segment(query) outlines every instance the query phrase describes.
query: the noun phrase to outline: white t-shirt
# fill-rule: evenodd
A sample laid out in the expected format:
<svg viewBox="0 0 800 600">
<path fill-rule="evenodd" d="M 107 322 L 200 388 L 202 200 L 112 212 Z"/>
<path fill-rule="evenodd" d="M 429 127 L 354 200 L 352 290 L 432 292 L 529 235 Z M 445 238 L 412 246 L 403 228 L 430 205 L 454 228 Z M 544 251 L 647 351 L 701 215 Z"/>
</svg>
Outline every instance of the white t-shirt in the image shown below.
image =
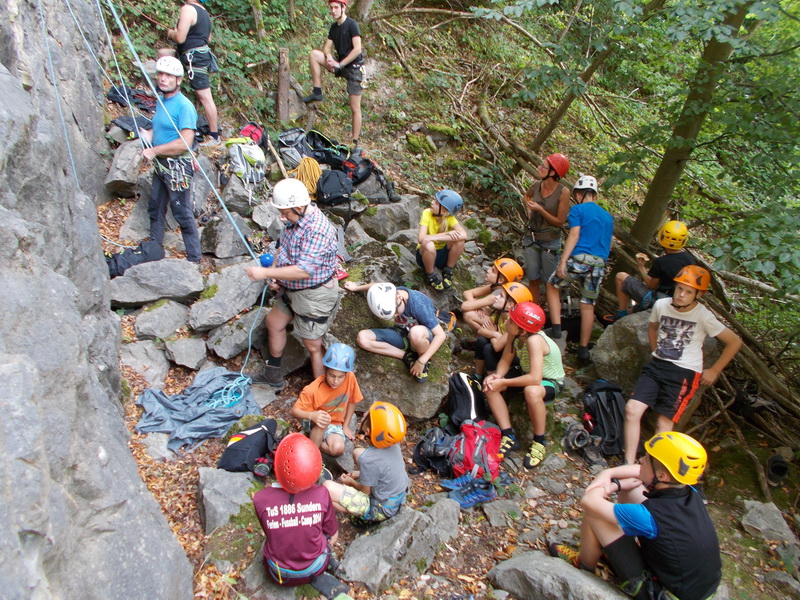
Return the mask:
<svg viewBox="0 0 800 600">
<path fill-rule="evenodd" d="M 672 298 L 663 298 L 654 303 L 649 322 L 659 324 L 655 351 L 651 353 L 654 357 L 672 362 L 678 366 L 697 372 L 703 372 L 703 342 L 707 336 L 715 337 L 724 331 L 725 327 L 708 308 L 699 303 L 688 312 L 678 312 L 672 306 Z"/>
</svg>

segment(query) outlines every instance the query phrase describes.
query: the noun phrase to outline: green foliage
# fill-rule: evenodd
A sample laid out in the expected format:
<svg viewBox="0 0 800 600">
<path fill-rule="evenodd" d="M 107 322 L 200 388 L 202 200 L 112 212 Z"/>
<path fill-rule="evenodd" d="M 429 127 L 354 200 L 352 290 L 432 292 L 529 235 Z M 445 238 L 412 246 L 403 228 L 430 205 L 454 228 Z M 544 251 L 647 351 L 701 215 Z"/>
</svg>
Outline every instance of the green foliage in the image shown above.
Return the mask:
<svg viewBox="0 0 800 600">
<path fill-rule="evenodd" d="M 206 287 L 201 294 L 200 297 L 201 300 L 206 300 L 210 299 L 214 297 L 218 291 L 218 284 L 213 284 L 213 285 Z"/>
</svg>

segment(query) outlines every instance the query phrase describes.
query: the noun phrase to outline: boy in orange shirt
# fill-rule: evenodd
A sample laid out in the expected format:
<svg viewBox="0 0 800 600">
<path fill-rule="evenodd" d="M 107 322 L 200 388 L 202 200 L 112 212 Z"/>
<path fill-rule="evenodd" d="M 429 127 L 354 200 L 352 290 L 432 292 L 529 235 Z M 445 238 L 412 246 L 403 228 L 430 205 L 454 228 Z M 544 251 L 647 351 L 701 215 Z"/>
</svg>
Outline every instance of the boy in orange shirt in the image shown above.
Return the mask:
<svg viewBox="0 0 800 600">
<path fill-rule="evenodd" d="M 356 404 L 363 399 L 358 383 L 353 372 L 356 352 L 350 346 L 339 343 L 332 345 L 327 351 L 322 362 L 326 373 L 316 379 L 302 390 L 290 413 L 294 417 L 302 420 L 307 419 L 313 424 L 309 437 L 323 452 L 331 456 L 340 456 L 345 451 L 345 438 L 354 440 L 354 434 L 349 425 L 354 414 Z"/>
</svg>

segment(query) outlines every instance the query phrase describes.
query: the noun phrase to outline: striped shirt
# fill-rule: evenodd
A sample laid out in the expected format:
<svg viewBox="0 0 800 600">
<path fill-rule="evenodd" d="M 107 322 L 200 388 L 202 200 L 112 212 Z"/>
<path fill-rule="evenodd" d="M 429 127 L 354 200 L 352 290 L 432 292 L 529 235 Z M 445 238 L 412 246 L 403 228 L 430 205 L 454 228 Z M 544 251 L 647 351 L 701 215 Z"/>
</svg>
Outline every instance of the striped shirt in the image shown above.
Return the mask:
<svg viewBox="0 0 800 600">
<path fill-rule="evenodd" d="M 329 280 L 336 273 L 338 243 L 335 228 L 328 219 L 313 203 L 308 208 L 306 214 L 295 224 L 288 225 L 281 234 L 280 244 L 274 267 L 296 266 L 310 274 L 307 279 L 291 281 L 285 280 L 278 280 L 281 285 L 290 290 L 306 289 L 318 286 Z"/>
</svg>

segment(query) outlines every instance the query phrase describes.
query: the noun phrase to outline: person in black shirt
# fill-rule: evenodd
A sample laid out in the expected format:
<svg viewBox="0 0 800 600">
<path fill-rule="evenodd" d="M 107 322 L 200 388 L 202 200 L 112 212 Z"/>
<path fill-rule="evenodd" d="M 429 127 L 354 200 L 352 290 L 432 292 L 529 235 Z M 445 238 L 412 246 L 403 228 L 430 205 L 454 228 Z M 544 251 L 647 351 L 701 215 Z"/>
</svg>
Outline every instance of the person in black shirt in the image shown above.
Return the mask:
<svg viewBox="0 0 800 600">
<path fill-rule="evenodd" d="M 672 431 L 657 434 L 647 441 L 641 464 L 620 466 L 602 471 L 585 490 L 582 505 L 585 514 L 581 529 L 581 541 L 579 551 L 564 544 L 550 543 L 550 555 L 567 560 L 576 567 L 593 573 L 600 558 L 604 554 L 621 583 L 622 592 L 638 600 L 654 600 L 664 598 L 679 598 L 683 600 L 706 600 L 714 594 L 721 580 L 721 561 L 718 537 L 701 495 L 693 486 L 697 484 L 707 464 L 707 453 L 701 444 L 686 434 Z M 618 493 L 619 503 L 613 503 L 608 498 Z"/>
<path fill-rule="evenodd" d="M 352 131 L 353 147 L 357 147 L 362 122 L 361 103 L 363 72 L 363 62 L 360 30 L 358 24 L 345 14 L 347 0 L 334 0 L 329 3 L 329 10 L 335 22 L 331 25 L 327 39 L 322 50 L 313 49 L 309 56 L 310 68 L 314 87 L 312 93 L 302 100 L 306 103 L 323 100 L 321 88 L 321 76 L 323 67 L 336 76 L 346 79 L 352 118 Z M 335 48 L 336 58 L 331 53 Z"/>
</svg>

